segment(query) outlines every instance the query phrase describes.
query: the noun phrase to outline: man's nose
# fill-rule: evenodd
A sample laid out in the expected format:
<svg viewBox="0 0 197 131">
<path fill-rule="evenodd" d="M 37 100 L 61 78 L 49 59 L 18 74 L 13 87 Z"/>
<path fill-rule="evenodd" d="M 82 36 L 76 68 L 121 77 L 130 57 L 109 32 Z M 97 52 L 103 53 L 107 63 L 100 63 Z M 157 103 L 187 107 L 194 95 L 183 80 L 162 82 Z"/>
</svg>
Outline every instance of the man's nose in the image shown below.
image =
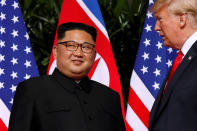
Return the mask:
<svg viewBox="0 0 197 131">
<path fill-rule="evenodd" d="M 154 27 L 155 31 L 160 31 L 161 30 L 160 25 L 158 20 L 157 20 L 155 25 L 155 29 Z"/>
<path fill-rule="evenodd" d="M 82 47 L 80 44 L 78 47 L 74 52 L 75 55 L 77 55 L 81 56 L 83 54 Z"/>
</svg>

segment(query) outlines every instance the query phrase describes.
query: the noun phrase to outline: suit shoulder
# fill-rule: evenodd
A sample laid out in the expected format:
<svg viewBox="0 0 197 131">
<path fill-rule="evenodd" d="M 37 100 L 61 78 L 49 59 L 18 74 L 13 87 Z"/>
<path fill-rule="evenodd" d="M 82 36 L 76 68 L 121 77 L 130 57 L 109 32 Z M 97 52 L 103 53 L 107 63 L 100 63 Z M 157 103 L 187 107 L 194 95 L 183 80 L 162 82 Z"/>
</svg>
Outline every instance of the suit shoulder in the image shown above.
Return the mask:
<svg viewBox="0 0 197 131">
<path fill-rule="evenodd" d="M 25 87 L 26 90 L 37 90 L 37 88 L 46 87 L 48 83 L 49 85 L 51 77 L 49 74 L 49 76 L 47 75 L 43 75 L 45 76 L 33 77 L 27 80 L 23 80 L 25 81 L 19 83 L 17 88 L 21 88 Z"/>
<path fill-rule="evenodd" d="M 49 75 L 42 75 L 44 76 L 34 77 L 33 77 L 29 79 L 25 80 L 22 82 L 19 83 L 24 84 L 30 84 L 28 83 L 32 84 L 33 82 L 34 85 L 40 81 L 48 81 L 49 80 L 51 76 Z"/>
<path fill-rule="evenodd" d="M 119 98 L 119 94 L 118 93 L 107 86 L 101 83 L 97 82 L 93 80 L 91 80 L 91 84 L 94 89 L 103 93 L 105 93 L 102 95 L 106 94 L 107 95 L 114 96 L 118 96 Z"/>
</svg>

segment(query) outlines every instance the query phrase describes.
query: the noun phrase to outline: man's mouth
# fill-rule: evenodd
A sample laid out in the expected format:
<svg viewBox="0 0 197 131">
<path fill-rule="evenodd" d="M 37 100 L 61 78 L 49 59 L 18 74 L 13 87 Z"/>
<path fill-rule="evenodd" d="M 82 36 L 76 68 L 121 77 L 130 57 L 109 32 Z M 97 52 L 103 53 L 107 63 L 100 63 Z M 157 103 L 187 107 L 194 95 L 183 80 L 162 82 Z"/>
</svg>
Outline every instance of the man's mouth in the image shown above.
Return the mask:
<svg viewBox="0 0 197 131">
<path fill-rule="evenodd" d="M 81 60 L 72 60 L 73 63 L 77 65 L 81 64 L 82 63 L 84 62 Z"/>
</svg>

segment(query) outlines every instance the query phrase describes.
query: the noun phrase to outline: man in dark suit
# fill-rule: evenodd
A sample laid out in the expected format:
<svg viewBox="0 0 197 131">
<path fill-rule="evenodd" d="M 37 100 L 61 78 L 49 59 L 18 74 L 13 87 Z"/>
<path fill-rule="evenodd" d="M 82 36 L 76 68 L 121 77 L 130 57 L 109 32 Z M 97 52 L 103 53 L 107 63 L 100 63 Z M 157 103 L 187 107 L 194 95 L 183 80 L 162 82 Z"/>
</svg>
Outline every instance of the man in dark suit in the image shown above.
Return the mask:
<svg viewBox="0 0 197 131">
<path fill-rule="evenodd" d="M 173 64 L 172 69 L 169 73 L 164 81 L 152 108 L 149 119 L 149 131 L 197 131 L 197 0 L 157 0 L 151 9 L 152 12 L 155 12 L 156 23 L 155 26 L 155 30 L 158 31 L 164 42 L 164 45 L 179 50 L 179 54 L 183 55 L 178 55 Z M 175 71 L 174 64 L 178 66 Z M 179 65 L 177 63 L 180 58 Z"/>
<path fill-rule="evenodd" d="M 57 63 L 57 67 L 52 75 L 29 79 L 19 84 L 15 95 L 9 125 L 8 131 L 125 131 L 124 123 L 121 110 L 119 94 L 104 85 L 94 81 L 90 80 L 87 76 L 88 73 L 93 64 L 96 54 L 95 48 L 96 34 L 97 36 L 96 29 L 88 25 L 80 23 L 64 23 L 58 27 L 58 38 L 57 45 L 53 47 L 53 54 Z"/>
</svg>

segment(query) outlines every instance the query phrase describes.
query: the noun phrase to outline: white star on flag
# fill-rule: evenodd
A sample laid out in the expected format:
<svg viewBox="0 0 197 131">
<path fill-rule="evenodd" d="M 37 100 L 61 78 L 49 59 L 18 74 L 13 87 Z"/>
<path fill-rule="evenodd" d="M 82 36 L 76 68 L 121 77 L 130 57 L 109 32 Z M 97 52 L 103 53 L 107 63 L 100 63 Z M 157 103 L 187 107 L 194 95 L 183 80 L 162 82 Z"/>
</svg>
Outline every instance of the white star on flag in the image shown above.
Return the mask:
<svg viewBox="0 0 197 131">
<path fill-rule="evenodd" d="M 159 83 L 154 82 L 154 86 L 153 84 L 154 90 L 155 90 L 159 89 L 157 90 L 161 89 L 159 87 Z"/>
<path fill-rule="evenodd" d="M 17 16 L 13 16 L 12 20 L 14 23 L 15 24 L 17 22 L 19 22 L 18 18 L 20 17 Z"/>
<path fill-rule="evenodd" d="M 5 28 L 1 26 L 0 28 L 0 32 L 1 34 L 6 33 L 5 30 Z"/>
<path fill-rule="evenodd" d="M 146 41 L 145 39 L 144 43 L 146 47 L 151 45 L 150 42 L 151 41 L 146 38 Z"/>
<path fill-rule="evenodd" d="M 5 74 L 4 71 L 4 69 L 0 68 L 0 76 L 4 74 Z"/>
<path fill-rule="evenodd" d="M 159 63 L 163 61 L 161 59 L 163 58 L 157 55 L 158 56 L 154 59 L 158 62 L 156 63 Z"/>
<path fill-rule="evenodd" d="M 26 33 L 24 36 L 26 39 L 27 40 L 29 40 L 29 36 L 27 32 Z"/>
<path fill-rule="evenodd" d="M 1 54 L 0 55 L 0 62 L 5 61 L 5 56 Z"/>
<path fill-rule="evenodd" d="M 153 72 L 157 78 L 157 76 L 161 76 L 160 75 L 161 70 L 159 70 L 156 68 L 157 69 Z"/>
<path fill-rule="evenodd" d="M 31 61 L 29 61 L 25 60 L 27 61 L 23 64 L 27 67 L 25 68 L 31 67 Z"/>
<path fill-rule="evenodd" d="M 155 45 L 159 48 L 157 49 L 162 49 L 162 43 L 158 41 L 157 45 Z"/>
<path fill-rule="evenodd" d="M 12 93 L 16 91 L 17 86 L 13 85 L 12 86 L 10 89 L 12 92 Z"/>
<path fill-rule="evenodd" d="M 5 18 L 6 14 L 3 14 L 2 11 L 0 16 L 1 22 L 2 20 L 6 20 L 6 16 Z"/>
<path fill-rule="evenodd" d="M 174 49 L 170 48 L 168 50 L 170 55 L 173 51 L 173 50 Z"/>
<path fill-rule="evenodd" d="M 143 52 L 145 53 L 141 56 L 145 59 L 143 60 L 149 59 L 149 53 Z"/>
<path fill-rule="evenodd" d="M 153 17 L 151 12 L 149 10 L 147 14 L 148 19 L 152 17 Z"/>
<path fill-rule="evenodd" d="M 14 7 L 14 11 L 16 8 L 20 8 L 19 7 L 18 3 L 14 1 L 13 5 L 12 6 Z"/>
<path fill-rule="evenodd" d="M 9 103 L 12 104 L 13 104 L 13 99 L 12 97 Z"/>
<path fill-rule="evenodd" d="M 154 1 L 153 0 L 149 0 L 149 5 L 154 4 Z"/>
<path fill-rule="evenodd" d="M 27 80 L 28 79 L 32 76 L 27 74 L 26 74 L 24 78 L 25 79 Z"/>
<path fill-rule="evenodd" d="M 26 49 L 24 50 L 26 53 L 27 54 L 31 53 L 31 49 L 30 48 L 26 46 Z"/>
<path fill-rule="evenodd" d="M 12 74 L 10 75 L 12 78 L 13 79 L 18 78 L 17 74 L 19 73 L 12 71 Z"/>
<path fill-rule="evenodd" d="M 166 63 L 169 69 L 172 65 L 172 60 L 168 59 L 167 63 Z"/>
<path fill-rule="evenodd" d="M 142 66 L 144 67 L 140 70 L 144 73 L 142 74 L 148 73 L 148 67 Z"/>
<path fill-rule="evenodd" d="M 13 52 L 17 50 L 18 50 L 18 45 L 13 44 L 11 48 L 13 51 Z"/>
<path fill-rule="evenodd" d="M 0 4 L 2 5 L 0 6 L 5 6 L 6 4 L 6 0 L 1 0 Z"/>
<path fill-rule="evenodd" d="M 0 82 L 0 89 L 4 88 L 4 83 L 2 82 Z"/>
<path fill-rule="evenodd" d="M 13 65 L 18 64 L 18 59 L 17 59 L 13 57 L 11 61 Z"/>
<path fill-rule="evenodd" d="M 152 31 L 151 27 L 153 27 L 147 24 L 147 26 L 145 28 L 147 32 Z"/>
<path fill-rule="evenodd" d="M 1 49 L 3 47 L 5 47 L 5 41 L 0 40 L 0 45 Z"/>
<path fill-rule="evenodd" d="M 14 31 L 10 34 L 12 34 L 14 38 L 18 36 L 18 31 L 16 30 L 12 30 Z"/>
</svg>

